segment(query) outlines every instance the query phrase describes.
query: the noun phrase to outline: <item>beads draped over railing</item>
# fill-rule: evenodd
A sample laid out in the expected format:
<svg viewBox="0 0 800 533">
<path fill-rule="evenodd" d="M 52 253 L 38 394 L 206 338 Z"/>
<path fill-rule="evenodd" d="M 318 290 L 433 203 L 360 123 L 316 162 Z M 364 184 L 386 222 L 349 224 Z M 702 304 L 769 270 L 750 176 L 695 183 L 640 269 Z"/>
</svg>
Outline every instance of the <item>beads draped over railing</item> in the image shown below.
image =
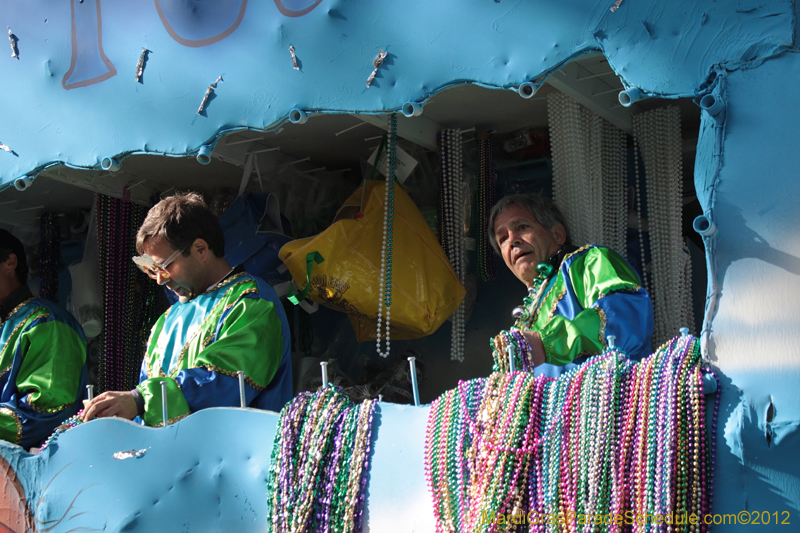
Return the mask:
<svg viewBox="0 0 800 533">
<path fill-rule="evenodd" d="M 362 531 L 371 448 L 371 435 L 375 401 L 368 400 L 356 405 L 346 396 L 333 387 L 323 387 L 318 391 L 301 393 L 281 411 L 272 452 L 267 489 L 270 530 L 276 533 L 314 532 L 325 533 Z"/>
<path fill-rule="evenodd" d="M 708 443 L 699 341 L 690 336 L 675 338 L 642 362 L 632 362 L 622 353 L 610 349 L 554 380 L 527 372 L 495 373 L 488 377 L 463 382 L 432 403 L 425 442 L 425 473 L 433 503 L 438 532 L 508 531 L 515 523 L 530 531 L 667 531 L 670 526 L 653 524 L 655 515 L 677 517 L 685 525 L 687 515 L 703 516 L 711 509 L 715 441 Z M 717 392 L 710 434 L 715 435 L 720 396 Z M 612 522 L 595 522 L 595 516 L 612 516 Z M 709 526 L 698 525 L 688 530 L 704 532 Z M 650 514 L 649 523 L 635 521 Z"/>
</svg>

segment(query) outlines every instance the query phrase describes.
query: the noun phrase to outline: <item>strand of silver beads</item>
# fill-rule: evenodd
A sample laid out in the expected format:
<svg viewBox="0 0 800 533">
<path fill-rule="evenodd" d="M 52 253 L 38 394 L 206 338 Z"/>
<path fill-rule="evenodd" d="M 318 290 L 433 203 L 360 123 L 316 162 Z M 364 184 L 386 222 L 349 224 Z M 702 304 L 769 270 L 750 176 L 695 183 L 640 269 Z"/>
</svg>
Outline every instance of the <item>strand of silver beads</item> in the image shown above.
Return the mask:
<svg viewBox="0 0 800 533">
<path fill-rule="evenodd" d="M 394 192 L 396 165 L 397 141 L 397 119 L 396 114 L 392 113 L 389 120 L 389 131 L 386 162 L 387 166 L 384 200 L 384 213 L 383 234 L 381 254 L 381 264 L 379 280 L 379 297 L 377 317 L 376 348 L 379 355 L 385 358 L 390 354 L 390 318 L 392 283 L 393 244 L 394 198 Z M 381 331 L 384 312 L 385 314 L 385 351 L 381 351 Z"/>
</svg>

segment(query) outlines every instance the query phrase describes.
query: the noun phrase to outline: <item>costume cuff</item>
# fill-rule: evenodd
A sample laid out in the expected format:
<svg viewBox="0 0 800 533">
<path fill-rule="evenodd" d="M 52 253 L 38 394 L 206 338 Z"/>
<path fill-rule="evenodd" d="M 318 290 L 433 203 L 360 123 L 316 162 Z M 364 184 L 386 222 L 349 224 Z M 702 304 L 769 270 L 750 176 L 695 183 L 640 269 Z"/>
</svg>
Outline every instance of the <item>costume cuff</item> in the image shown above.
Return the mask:
<svg viewBox="0 0 800 533">
<path fill-rule="evenodd" d="M 141 417 L 144 412 L 145 404 L 143 396 L 137 388 L 130 391 L 136 404 L 137 408 L 137 416 Z"/>
</svg>

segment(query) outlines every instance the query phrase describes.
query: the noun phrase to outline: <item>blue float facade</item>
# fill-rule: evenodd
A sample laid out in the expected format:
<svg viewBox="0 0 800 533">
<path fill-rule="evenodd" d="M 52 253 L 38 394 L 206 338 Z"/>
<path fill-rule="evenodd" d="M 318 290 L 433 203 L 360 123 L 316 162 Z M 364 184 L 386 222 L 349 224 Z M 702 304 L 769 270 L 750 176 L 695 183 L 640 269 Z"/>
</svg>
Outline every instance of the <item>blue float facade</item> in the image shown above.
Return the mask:
<svg viewBox="0 0 800 533">
<path fill-rule="evenodd" d="M 566 62 L 586 52 L 601 51 L 626 87 L 650 98 L 694 97 L 703 110 L 695 167 L 695 188 L 706 218 L 699 226 L 706 248 L 708 289 L 702 335 L 703 352 L 721 377 L 722 393 L 717 436 L 714 512 L 765 511 L 790 514 L 791 524 L 800 521 L 800 467 L 794 457 L 800 445 L 800 322 L 800 196 L 798 130 L 800 111 L 792 99 L 800 78 L 796 1 L 690 2 L 494 2 L 489 0 L 376 2 L 349 0 L 217 0 L 188 8 L 184 2 L 15 2 L 1 1 L 4 24 L 14 35 L 1 63 L 0 134 L 0 187 L 25 188 L 39 171 L 56 164 L 95 170 L 132 154 L 196 155 L 227 132 L 243 129 L 275 130 L 296 110 L 306 113 L 386 114 L 426 100 L 446 88 L 465 83 L 514 92 L 529 82 L 534 89 Z M 120 421 L 100 421 L 69 431 L 51 451 L 37 457 L 0 443 L 0 453 L 16 472 L 36 522 L 64 519 L 52 531 L 81 527 L 127 531 L 157 523 L 169 531 L 216 522 L 220 529 L 264 529 L 263 474 L 268 467 L 276 415 L 242 410 L 213 410 L 196 414 L 167 429 L 142 429 Z M 421 463 L 426 410 L 388 406 L 381 409 L 369 489 L 367 521 L 372 531 L 430 530 L 433 522 Z M 113 460 L 110 454 L 125 449 L 147 449 L 140 458 Z M 368 88 L 373 59 L 382 49 L 389 53 Z M 147 49 L 141 81 L 134 79 L 143 48 Z M 202 112 L 197 111 L 210 85 L 217 82 Z M 294 47 L 299 69 L 293 68 L 289 46 Z M 150 477 L 167 470 L 161 486 Z M 761 530 L 788 530 L 774 522 Z"/>
</svg>

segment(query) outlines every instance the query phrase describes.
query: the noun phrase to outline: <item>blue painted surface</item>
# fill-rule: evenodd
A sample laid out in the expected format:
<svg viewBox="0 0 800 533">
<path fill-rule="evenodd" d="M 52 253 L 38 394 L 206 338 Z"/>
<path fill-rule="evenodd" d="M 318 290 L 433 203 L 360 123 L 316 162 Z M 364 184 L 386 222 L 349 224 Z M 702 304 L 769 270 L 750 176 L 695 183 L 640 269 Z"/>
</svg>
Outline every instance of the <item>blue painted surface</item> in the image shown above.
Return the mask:
<svg viewBox="0 0 800 533">
<path fill-rule="evenodd" d="M 74 530 L 133 531 L 268 531 L 267 479 L 278 414 L 250 409 L 213 408 L 201 411 L 166 428 L 147 428 L 121 419 L 100 419 L 65 432 L 39 456 L 26 454 L 19 448 L 0 442 L 0 454 L 9 459 L 25 486 L 26 498 L 39 531 L 58 523 L 53 532 Z M 433 530 L 433 517 L 425 487 L 423 471 L 423 439 L 408 439 L 409 434 L 424 434 L 428 409 L 380 403 L 376 409 L 373 431 L 373 451 L 367 498 L 366 524 L 371 531 L 392 531 L 397 525 L 397 516 L 405 516 L 418 531 Z M 132 450 L 143 452 L 140 457 L 116 459 L 114 453 Z M 401 501 L 397 495 L 409 496 Z"/>
<path fill-rule="evenodd" d="M 231 128 L 276 128 L 294 107 L 310 111 L 378 113 L 398 109 L 407 101 L 422 101 L 442 88 L 463 82 L 510 89 L 590 49 L 601 49 L 624 82 L 646 93 L 670 98 L 713 94 L 726 104 L 723 114 L 703 112 L 694 179 L 701 206 L 718 231 L 705 239 L 709 284 L 703 339 L 704 349 L 722 376 L 722 400 L 717 434 L 715 512 L 764 511 L 790 513 L 793 526 L 800 520 L 800 467 L 795 457 L 800 443 L 800 324 L 800 185 L 799 107 L 792 102 L 800 76 L 796 47 L 797 5 L 791 1 L 623 2 L 615 14 L 607 10 L 613 2 L 524 2 L 475 0 L 452 2 L 283 1 L 249 0 L 239 25 L 225 38 L 202 47 L 176 42 L 160 19 L 155 5 L 124 1 L 102 4 L 103 54 L 91 31 L 99 0 L 21 3 L 0 1 L 6 25 L 19 37 L 20 60 L 3 57 L 0 66 L 6 96 L 0 103 L 0 140 L 15 152 L 0 152 L 0 187 L 55 161 L 86 168 L 99 165 L 101 158 L 143 152 L 186 155 Z M 0 447 L 20 476 L 32 503 L 64 464 L 87 487 L 76 502 L 91 492 L 109 528 L 135 523 L 143 531 L 159 517 L 183 513 L 186 501 L 171 496 L 187 467 L 182 456 L 202 457 L 199 489 L 213 491 L 191 506 L 203 520 L 242 525 L 264 509 L 257 503 L 275 416 L 262 413 L 199 412 L 172 428 L 151 431 L 116 421 L 97 422 L 67 433 L 51 459 L 27 457 L 19 448 Z M 393 412 L 388 406 L 381 416 L 370 483 L 369 520 L 390 520 L 406 532 L 416 516 L 430 516 L 421 462 L 426 410 Z M 188 40 L 212 39 L 237 22 L 206 16 L 220 3 L 205 2 L 174 28 Z M 37 508 L 37 516 L 58 517 L 83 487 L 60 476 L 52 483 L 62 487 Z M 89 5 L 79 16 L 83 63 L 71 70 L 71 9 Z M 156 473 L 161 480 L 149 489 L 132 465 L 170 465 Z M 144 458 L 109 463 L 109 452 L 151 446 Z M 381 47 L 390 53 L 371 88 L 364 87 L 373 59 Z M 224 76 L 203 116 L 195 114 L 205 90 L 220 75 Z M 134 69 L 142 47 L 151 49 L 142 84 L 134 82 Z M 97 527 L 98 513 L 77 517 L 71 526 Z M 292 70 L 288 46 L 295 46 L 302 70 Z M 230 478 L 250 465 L 248 480 Z M 773 523 L 758 530 L 791 531 Z M 147 494 L 133 503 L 127 500 L 138 491 Z M 727 526 L 724 530 L 745 530 L 752 526 Z"/>
<path fill-rule="evenodd" d="M 623 80 L 648 95 L 691 96 L 701 92 L 713 66 L 763 58 L 793 44 L 794 4 L 788 0 L 725 2 L 626 2 L 613 14 L 604 1 L 578 0 L 569 3 L 407 0 L 403 2 L 325 1 L 214 0 L 200 3 L 163 0 L 145 3 L 129 0 L 103 4 L 98 0 L 53 2 L 1 0 L 4 24 L 18 37 L 19 60 L 4 56 L 0 62 L 5 96 L 0 103 L 0 141 L 14 150 L 0 153 L 0 187 L 44 167 L 61 162 L 80 168 L 98 168 L 102 159 L 134 153 L 189 154 L 229 129 L 277 127 L 295 106 L 308 111 L 378 113 L 399 109 L 408 101 L 423 101 L 444 87 L 467 82 L 498 88 L 514 88 L 588 50 L 602 50 Z M 390 53 L 369 90 L 365 83 L 380 48 Z M 202 115 L 196 113 L 206 89 L 219 76 L 223 77 Z M 141 82 L 135 82 L 135 71 L 142 47 L 150 50 Z M 288 47 L 294 45 L 302 70 L 293 70 Z"/>
</svg>

